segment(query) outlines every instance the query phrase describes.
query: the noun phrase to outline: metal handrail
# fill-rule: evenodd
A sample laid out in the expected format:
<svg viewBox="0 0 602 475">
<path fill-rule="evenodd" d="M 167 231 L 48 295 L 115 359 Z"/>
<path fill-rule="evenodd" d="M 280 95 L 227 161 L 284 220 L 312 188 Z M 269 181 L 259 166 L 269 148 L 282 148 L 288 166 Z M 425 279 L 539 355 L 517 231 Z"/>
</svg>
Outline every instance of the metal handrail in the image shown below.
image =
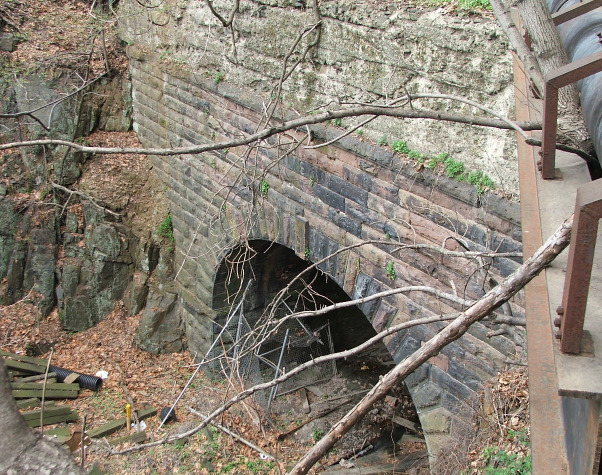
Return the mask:
<svg viewBox="0 0 602 475">
<path fill-rule="evenodd" d="M 558 104 L 558 90 L 562 87 L 566 86 L 602 71 L 602 50 L 591 55 L 561 67 L 546 74 L 544 88 L 543 128 L 542 133 L 541 164 L 542 177 L 545 179 L 555 179 L 555 155 L 557 126 Z"/>
</svg>

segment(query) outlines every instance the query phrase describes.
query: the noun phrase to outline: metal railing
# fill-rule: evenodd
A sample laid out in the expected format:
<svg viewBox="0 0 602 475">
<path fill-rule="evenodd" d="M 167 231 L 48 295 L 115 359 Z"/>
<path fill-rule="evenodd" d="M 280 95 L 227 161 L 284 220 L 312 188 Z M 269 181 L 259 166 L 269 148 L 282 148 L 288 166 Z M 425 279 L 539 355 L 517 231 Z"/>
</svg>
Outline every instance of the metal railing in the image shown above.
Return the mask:
<svg viewBox="0 0 602 475">
<path fill-rule="evenodd" d="M 599 221 L 602 217 L 602 178 L 579 187 L 577 193 L 572 233 L 563 294 L 562 305 L 556 310 L 559 316 L 554 323 L 559 327 L 560 348 L 562 352 L 576 354 L 580 353 L 585 315 L 589 292 Z"/>
</svg>

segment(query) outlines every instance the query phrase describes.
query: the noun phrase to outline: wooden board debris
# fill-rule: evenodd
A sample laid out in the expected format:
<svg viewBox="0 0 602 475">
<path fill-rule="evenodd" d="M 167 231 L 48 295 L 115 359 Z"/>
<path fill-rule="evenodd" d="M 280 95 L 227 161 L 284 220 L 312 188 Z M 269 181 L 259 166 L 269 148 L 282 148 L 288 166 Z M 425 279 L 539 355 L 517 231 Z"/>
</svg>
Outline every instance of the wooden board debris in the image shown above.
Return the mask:
<svg viewBox="0 0 602 475">
<path fill-rule="evenodd" d="M 52 429 L 48 430 L 44 430 L 44 435 L 53 439 L 62 444 L 71 437 L 71 430 L 67 427 L 59 427 Z"/>
<path fill-rule="evenodd" d="M 46 389 L 43 396 L 47 399 L 76 399 L 78 396 L 78 390 L 50 390 Z M 12 394 L 15 399 L 34 398 L 41 398 L 43 391 L 40 387 L 40 389 L 13 389 Z"/>
<path fill-rule="evenodd" d="M 146 439 L 146 435 L 145 431 L 140 431 L 142 432 L 137 432 L 126 436 L 109 439 L 108 441 L 111 446 L 116 446 L 120 445 L 124 443 L 143 443 Z"/>
<path fill-rule="evenodd" d="M 114 433 L 125 427 L 126 423 L 126 418 L 122 418 L 107 423 L 97 428 L 91 430 L 87 432 L 88 436 L 92 438 L 97 438 L 106 436 Z M 141 420 L 153 416 L 157 414 L 157 408 L 149 408 L 138 411 L 138 419 Z"/>
</svg>

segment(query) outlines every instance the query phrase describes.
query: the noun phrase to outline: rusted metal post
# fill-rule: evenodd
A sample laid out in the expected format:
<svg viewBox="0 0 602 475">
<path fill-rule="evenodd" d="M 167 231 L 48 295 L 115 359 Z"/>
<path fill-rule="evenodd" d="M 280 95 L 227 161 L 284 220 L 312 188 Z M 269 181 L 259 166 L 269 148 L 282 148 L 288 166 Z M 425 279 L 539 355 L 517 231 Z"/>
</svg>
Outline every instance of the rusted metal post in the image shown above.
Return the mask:
<svg viewBox="0 0 602 475">
<path fill-rule="evenodd" d="M 579 187 L 577 193 L 572 234 L 565 280 L 562 305 L 558 310 L 560 317 L 560 333 L 561 337 L 560 348 L 562 352 L 576 354 L 580 353 L 582 335 L 588 296 L 599 221 L 602 217 L 602 178 Z"/>
<path fill-rule="evenodd" d="M 573 62 L 548 73 L 545 77 L 542 142 L 541 157 L 541 165 L 542 177 L 545 179 L 555 179 L 555 154 L 557 123 L 558 101 L 558 89 L 602 71 L 602 50 L 589 56 Z"/>
<path fill-rule="evenodd" d="M 575 18 L 595 9 L 602 6 L 602 0 L 587 0 L 578 3 L 568 8 L 562 10 L 556 13 L 552 14 L 552 19 L 555 25 L 557 26 L 565 22 Z"/>
</svg>

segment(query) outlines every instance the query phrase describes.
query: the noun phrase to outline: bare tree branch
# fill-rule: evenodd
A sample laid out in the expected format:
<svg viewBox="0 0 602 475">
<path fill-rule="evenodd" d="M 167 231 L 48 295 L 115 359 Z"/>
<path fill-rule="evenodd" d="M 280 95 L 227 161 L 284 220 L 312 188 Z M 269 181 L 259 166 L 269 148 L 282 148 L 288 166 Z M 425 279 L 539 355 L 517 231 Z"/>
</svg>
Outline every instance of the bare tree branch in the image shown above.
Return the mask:
<svg viewBox="0 0 602 475">
<path fill-rule="evenodd" d="M 394 109 L 384 106 L 364 106 L 327 112 L 319 114 L 286 121 L 278 125 L 273 125 L 246 137 L 223 142 L 172 148 L 139 148 L 117 147 L 91 147 L 64 140 L 47 139 L 28 141 L 14 142 L 0 145 L 0 150 L 4 150 L 21 147 L 27 147 L 43 145 L 60 145 L 67 146 L 84 153 L 107 154 L 137 154 L 163 156 L 194 154 L 246 145 L 259 140 L 264 140 L 277 134 L 309 125 L 321 123 L 332 119 L 368 115 L 377 115 L 413 119 L 424 119 L 439 120 L 510 130 L 516 130 L 504 121 L 476 116 L 425 110 L 403 109 L 404 108 Z M 541 123 L 533 122 L 515 122 L 515 124 L 523 130 L 541 130 Z"/>
<path fill-rule="evenodd" d="M 291 471 L 288 475 L 300 475 L 304 474 L 360 419 L 365 415 L 375 402 L 385 397 L 389 390 L 402 381 L 413 371 L 430 358 L 440 352 L 445 346 L 461 337 L 471 326 L 510 298 L 528 283 L 556 258 L 569 244 L 573 218 L 571 217 L 543 244 L 541 248 L 518 269 L 463 313 L 459 317 L 383 377 L 372 389 L 351 411 L 332 427 L 330 431 L 308 451 Z"/>
<path fill-rule="evenodd" d="M 491 0 L 491 5 L 495 16 L 498 22 L 506 34 L 510 42 L 511 48 L 518 56 L 525 66 L 526 71 L 529 77 L 540 94 L 543 94 L 544 88 L 544 76 L 532 51 L 527 46 L 523 37 L 519 31 L 511 17 L 507 7 L 504 4 L 502 0 Z"/>
</svg>

